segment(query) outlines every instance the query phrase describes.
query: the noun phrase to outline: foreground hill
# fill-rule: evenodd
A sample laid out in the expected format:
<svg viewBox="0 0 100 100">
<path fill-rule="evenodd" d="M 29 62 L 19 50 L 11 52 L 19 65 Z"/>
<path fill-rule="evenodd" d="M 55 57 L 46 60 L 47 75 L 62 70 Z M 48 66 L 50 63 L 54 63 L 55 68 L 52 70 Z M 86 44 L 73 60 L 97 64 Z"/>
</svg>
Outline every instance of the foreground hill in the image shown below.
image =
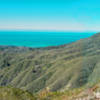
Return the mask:
<svg viewBox="0 0 100 100">
<path fill-rule="evenodd" d="M 90 88 L 86 88 L 82 87 L 81 88 L 73 89 L 66 91 L 63 92 L 59 91 L 53 92 L 49 91 L 46 89 L 42 90 L 40 93 L 36 94 L 33 95 L 33 94 L 26 91 L 24 91 L 20 89 L 9 87 L 0 87 L 0 100 L 100 100 L 100 82 L 97 84 L 96 84 Z"/>
<path fill-rule="evenodd" d="M 90 88 L 86 88 L 82 87 L 81 88 L 73 89 L 68 91 L 60 92 L 61 91 L 57 92 L 47 92 L 46 90 L 41 92 L 39 95 L 38 93 L 37 100 L 100 100 L 100 82 L 96 84 Z"/>
<path fill-rule="evenodd" d="M 31 94 L 26 91 L 22 91 L 22 90 L 9 87 L 0 87 L 0 100 L 36 100 L 36 98 Z"/>
<path fill-rule="evenodd" d="M 100 72 L 100 33 L 99 33 L 89 38 L 80 40 L 74 43 L 73 43 L 66 45 L 56 47 L 52 47 L 35 49 L 29 48 L 15 47 L 11 47 L 1 46 L 0 49 L 0 85 L 3 86 L 12 86 L 16 88 L 20 88 L 24 90 L 27 90 L 31 92 L 38 92 L 44 89 L 44 88 L 48 88 L 49 91 L 55 91 L 60 90 L 58 91 L 63 91 L 75 88 L 82 87 L 91 87 L 95 84 L 100 80 L 99 76 Z"/>
</svg>

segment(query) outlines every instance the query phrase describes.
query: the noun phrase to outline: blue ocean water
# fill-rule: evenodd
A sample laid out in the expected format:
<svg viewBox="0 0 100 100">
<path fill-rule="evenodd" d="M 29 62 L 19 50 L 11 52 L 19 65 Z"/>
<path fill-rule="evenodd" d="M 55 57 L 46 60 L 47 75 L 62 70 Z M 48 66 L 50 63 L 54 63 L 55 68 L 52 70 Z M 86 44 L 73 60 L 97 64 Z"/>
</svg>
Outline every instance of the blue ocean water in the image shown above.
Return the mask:
<svg viewBox="0 0 100 100">
<path fill-rule="evenodd" d="M 69 43 L 76 41 L 80 39 L 86 38 L 91 36 L 95 33 L 93 32 L 94 33 L 90 32 L 92 33 L 88 32 L 90 33 L 86 32 L 88 33 L 84 32 L 86 33 L 73 32 L 29 32 L 25 31 L 27 32 L 21 31 L 0 31 L 0 45 L 14 46 L 18 46 L 31 47 L 38 48 L 36 47 L 41 47 L 56 46 L 61 45 Z"/>
</svg>

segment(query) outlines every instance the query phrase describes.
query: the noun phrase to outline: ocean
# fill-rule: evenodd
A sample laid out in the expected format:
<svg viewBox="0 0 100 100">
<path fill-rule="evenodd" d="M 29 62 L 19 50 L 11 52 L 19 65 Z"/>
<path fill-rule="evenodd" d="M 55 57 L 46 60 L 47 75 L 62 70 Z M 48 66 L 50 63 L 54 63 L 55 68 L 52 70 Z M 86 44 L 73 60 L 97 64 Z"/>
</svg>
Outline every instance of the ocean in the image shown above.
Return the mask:
<svg viewBox="0 0 100 100">
<path fill-rule="evenodd" d="M 42 47 L 55 46 L 62 45 L 77 41 L 78 40 L 92 36 L 92 35 L 96 33 L 92 32 L 83 32 L 85 33 L 79 32 L 81 33 L 77 32 L 32 32 L 28 31 L 30 32 L 26 31 L 0 31 L 0 45 L 7 46 L 14 46 L 29 47 L 38 48 Z"/>
</svg>

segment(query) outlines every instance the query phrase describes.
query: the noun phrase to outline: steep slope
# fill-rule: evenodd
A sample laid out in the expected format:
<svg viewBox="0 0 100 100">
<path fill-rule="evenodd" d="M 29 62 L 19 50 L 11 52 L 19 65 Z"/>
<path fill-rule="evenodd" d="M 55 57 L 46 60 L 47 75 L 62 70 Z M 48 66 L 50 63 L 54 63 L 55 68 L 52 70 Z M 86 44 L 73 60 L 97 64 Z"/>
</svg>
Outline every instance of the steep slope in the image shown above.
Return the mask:
<svg viewBox="0 0 100 100">
<path fill-rule="evenodd" d="M 100 33 L 99 33 L 89 38 L 80 40 L 74 43 L 73 43 L 66 45 L 55 47 L 41 48 L 37 49 L 18 47 L 11 47 L 1 46 L 0 49 L 0 84 L 1 86 L 5 86 L 9 85 L 14 87 L 23 89 L 28 90 L 31 92 L 37 92 L 47 87 L 52 91 L 56 91 L 58 90 L 62 91 L 83 86 L 87 87 L 91 87 L 92 86 L 99 81 L 100 65 Z"/>
</svg>

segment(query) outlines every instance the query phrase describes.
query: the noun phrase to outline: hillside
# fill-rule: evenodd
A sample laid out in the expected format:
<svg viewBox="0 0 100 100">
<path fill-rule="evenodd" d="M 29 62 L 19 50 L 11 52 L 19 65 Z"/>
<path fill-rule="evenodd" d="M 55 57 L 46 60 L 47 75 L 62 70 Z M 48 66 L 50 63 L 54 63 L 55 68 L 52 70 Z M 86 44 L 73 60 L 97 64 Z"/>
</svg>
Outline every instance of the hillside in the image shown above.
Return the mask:
<svg viewBox="0 0 100 100">
<path fill-rule="evenodd" d="M 58 91 L 54 92 L 48 91 L 48 89 L 45 89 L 40 92 L 36 94 L 29 93 L 28 91 L 24 91 L 20 89 L 9 87 L 0 87 L 0 100 L 99 100 L 100 98 L 100 82 L 99 82 L 90 88 L 86 88 L 82 87 L 73 89 L 67 91 L 63 91 L 62 93 L 62 91 Z"/>
<path fill-rule="evenodd" d="M 58 91 L 63 91 L 75 88 L 84 87 L 91 87 L 95 84 L 100 80 L 99 76 L 100 72 L 100 33 L 99 33 L 89 38 L 80 40 L 76 42 L 66 45 L 56 47 L 40 48 L 35 49 L 31 48 L 17 47 L 13 47 L 1 46 L 0 49 L 0 86 L 11 86 L 17 88 L 24 89 L 22 90 L 27 90 L 30 92 L 38 92 L 48 87 L 49 91 L 55 91 L 60 90 Z"/>
<path fill-rule="evenodd" d="M 45 90 L 39 93 L 37 97 L 37 99 L 42 100 L 100 100 L 100 82 L 99 82 L 90 88 L 84 88 L 84 87 L 72 89 L 67 91 L 61 92 L 62 91 L 52 92 L 47 92 L 47 90 Z"/>
<path fill-rule="evenodd" d="M 36 98 L 31 94 L 26 91 L 23 91 L 19 89 L 8 87 L 0 87 L 0 100 L 36 100 Z"/>
</svg>

